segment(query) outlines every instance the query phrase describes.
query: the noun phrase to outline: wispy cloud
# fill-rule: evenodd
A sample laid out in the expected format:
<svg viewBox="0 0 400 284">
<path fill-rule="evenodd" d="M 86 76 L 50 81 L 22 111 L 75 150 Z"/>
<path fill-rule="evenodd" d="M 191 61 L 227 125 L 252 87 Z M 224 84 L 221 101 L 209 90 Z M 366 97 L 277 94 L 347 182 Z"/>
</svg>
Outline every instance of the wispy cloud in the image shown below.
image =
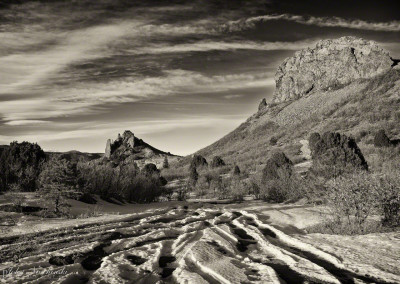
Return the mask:
<svg viewBox="0 0 400 284">
<path fill-rule="evenodd" d="M 56 90 L 50 89 L 51 96 L 49 96 L 20 100 L 13 100 L 2 102 L 2 116 L 8 125 L 20 125 L 37 122 L 44 119 L 77 115 L 86 115 L 101 112 L 96 106 L 107 104 L 118 104 L 130 102 L 136 102 L 153 99 L 159 97 L 171 95 L 221 92 L 244 88 L 250 88 L 266 86 L 274 84 L 271 73 L 268 72 L 207 76 L 198 72 L 189 71 L 179 70 L 166 70 L 163 77 L 151 77 L 139 79 L 135 78 L 121 80 L 117 80 L 105 83 L 74 83 L 74 87 L 65 87 L 60 90 Z"/>
<path fill-rule="evenodd" d="M 52 123 L 50 121 L 38 120 L 13 120 L 15 121 L 11 121 L 5 122 L 6 125 L 15 126 L 19 126 L 36 125 L 40 125 Z"/>
<path fill-rule="evenodd" d="M 285 14 L 280 14 L 278 15 L 267 15 L 254 17 L 232 21 L 222 25 L 220 28 L 221 31 L 225 31 L 234 32 L 254 28 L 257 23 L 262 22 L 281 20 L 285 20 L 307 25 L 314 25 L 322 27 L 338 27 L 354 29 L 379 31 L 396 32 L 400 31 L 400 21 L 380 22 L 370 22 L 357 19 L 346 19 L 338 17 L 320 17 Z"/>
<path fill-rule="evenodd" d="M 165 44 L 150 45 L 142 48 L 138 48 L 133 50 L 128 50 L 129 53 L 134 54 L 154 54 L 173 53 L 196 52 L 205 52 L 213 50 L 219 50 L 223 51 L 232 50 L 244 49 L 253 50 L 263 50 L 267 51 L 276 50 L 298 50 L 308 46 L 316 42 L 314 40 L 303 40 L 305 41 L 283 42 L 263 42 L 245 41 L 235 42 L 213 41 L 200 41 L 192 43 L 178 44 L 171 45 Z"/>
</svg>

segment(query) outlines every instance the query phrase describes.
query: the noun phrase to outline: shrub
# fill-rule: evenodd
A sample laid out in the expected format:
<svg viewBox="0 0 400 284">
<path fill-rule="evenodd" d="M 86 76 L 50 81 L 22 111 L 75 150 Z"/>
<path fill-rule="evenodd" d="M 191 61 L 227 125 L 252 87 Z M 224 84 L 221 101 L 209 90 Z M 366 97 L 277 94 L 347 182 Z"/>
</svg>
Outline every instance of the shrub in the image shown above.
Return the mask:
<svg viewBox="0 0 400 284">
<path fill-rule="evenodd" d="M 381 216 L 381 224 L 390 227 L 400 225 L 400 176 L 398 172 L 382 175 L 372 174 L 362 171 L 351 174 L 342 176 L 329 181 L 326 190 L 326 199 L 330 210 L 327 219 L 327 223 L 331 233 L 348 234 L 356 234 L 374 232 L 380 225 L 375 225 L 375 229 L 371 227 L 370 217 L 377 214 Z"/>
<path fill-rule="evenodd" d="M 261 182 L 259 185 L 258 197 L 267 201 L 280 202 L 288 200 L 296 200 L 304 196 L 303 182 L 301 178 L 296 175 L 293 170 L 293 164 L 287 156 L 282 152 L 276 152 L 267 161 L 262 173 Z"/>
<path fill-rule="evenodd" d="M 160 182 L 159 178 L 153 176 L 149 177 L 142 174 L 138 174 L 140 175 L 135 176 L 130 184 L 128 184 L 124 190 L 124 196 L 127 200 L 131 202 L 144 203 L 148 203 L 152 202 L 157 201 L 158 197 L 163 194 L 163 189 Z"/>
<path fill-rule="evenodd" d="M 273 146 L 277 145 L 278 139 L 275 137 L 271 137 L 269 143 L 272 147 Z"/>
<path fill-rule="evenodd" d="M 169 166 L 171 167 L 165 169 L 165 168 L 162 169 L 161 174 L 164 177 L 169 181 L 186 178 L 188 175 L 188 174 L 187 170 L 182 167 L 183 168 L 176 168 L 172 166 Z"/>
<path fill-rule="evenodd" d="M 382 222 L 384 226 L 395 227 L 400 225 L 400 174 L 398 170 L 387 173 L 381 179 L 379 191 L 380 210 L 382 215 Z"/>
<path fill-rule="evenodd" d="M 141 202 L 146 203 L 156 201 L 160 195 L 164 194 L 166 189 L 162 187 L 167 183 L 166 179 L 160 176 L 160 172 L 154 164 L 146 164 L 140 172 L 136 164 L 124 164 L 114 165 L 113 163 L 104 161 L 95 161 L 97 162 L 79 163 L 78 168 L 82 185 L 82 189 L 84 193 L 98 194 L 103 198 L 115 197 L 116 198 L 123 197 L 127 200 L 133 202 Z"/>
<path fill-rule="evenodd" d="M 350 175 L 336 178 L 328 182 L 326 195 L 330 212 L 329 216 L 330 216 L 332 224 L 341 224 L 346 223 L 350 234 L 365 232 L 366 219 L 373 214 L 376 209 L 377 203 L 378 184 L 376 182 L 368 173 L 363 172 L 359 172 Z"/>
</svg>

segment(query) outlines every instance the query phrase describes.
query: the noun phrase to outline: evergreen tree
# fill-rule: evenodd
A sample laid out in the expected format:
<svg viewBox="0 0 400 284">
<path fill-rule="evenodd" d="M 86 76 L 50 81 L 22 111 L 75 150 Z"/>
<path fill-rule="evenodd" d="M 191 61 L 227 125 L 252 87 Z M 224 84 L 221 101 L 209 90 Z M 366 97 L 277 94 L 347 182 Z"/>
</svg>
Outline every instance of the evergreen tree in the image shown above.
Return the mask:
<svg viewBox="0 0 400 284">
<path fill-rule="evenodd" d="M 165 156 L 164 158 L 163 165 L 164 170 L 165 169 L 169 168 L 169 162 L 167 156 Z"/>
<path fill-rule="evenodd" d="M 190 167 L 190 169 L 189 180 L 193 187 L 194 186 L 195 186 L 198 180 L 198 178 L 199 176 L 197 171 L 195 167 Z"/>
<path fill-rule="evenodd" d="M 65 199 L 66 192 L 73 189 L 76 184 L 76 178 L 71 163 L 64 159 L 61 159 L 57 157 L 54 157 L 44 164 L 43 170 L 39 176 L 40 191 L 44 196 L 44 197 L 49 203 L 49 207 L 52 208 L 54 213 L 58 215 L 66 213 L 65 210 L 67 206 Z"/>
<path fill-rule="evenodd" d="M 233 175 L 235 176 L 239 176 L 241 172 L 239 167 L 236 165 L 233 171 Z"/>
</svg>

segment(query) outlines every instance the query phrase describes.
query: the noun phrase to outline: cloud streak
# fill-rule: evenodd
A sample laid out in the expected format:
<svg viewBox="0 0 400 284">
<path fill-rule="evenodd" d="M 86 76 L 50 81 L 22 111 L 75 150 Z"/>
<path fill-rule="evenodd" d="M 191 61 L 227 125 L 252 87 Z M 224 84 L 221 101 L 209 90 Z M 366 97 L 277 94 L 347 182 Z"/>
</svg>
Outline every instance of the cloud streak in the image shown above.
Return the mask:
<svg viewBox="0 0 400 284">
<path fill-rule="evenodd" d="M 221 31 L 235 32 L 255 28 L 257 23 L 264 22 L 282 20 L 294 22 L 306 25 L 313 25 L 321 27 L 336 27 L 353 29 L 379 31 L 392 32 L 396 32 L 400 31 L 400 21 L 380 22 L 370 22 L 357 19 L 351 20 L 338 17 L 318 17 L 310 16 L 308 17 L 299 15 L 283 14 L 277 15 L 267 15 L 254 17 L 232 21 L 222 25 L 219 29 Z"/>
<path fill-rule="evenodd" d="M 234 42 L 212 41 L 201 41 L 193 43 L 183 44 L 165 45 L 167 44 L 150 45 L 145 47 L 127 51 L 131 54 L 157 54 L 174 53 L 197 52 L 205 52 L 215 50 L 225 51 L 234 50 L 244 49 L 251 50 L 262 50 L 266 51 L 279 50 L 298 50 L 306 47 L 311 45 L 317 41 L 314 40 L 303 40 L 305 41 L 283 42 L 262 42 L 246 41 Z"/>
</svg>

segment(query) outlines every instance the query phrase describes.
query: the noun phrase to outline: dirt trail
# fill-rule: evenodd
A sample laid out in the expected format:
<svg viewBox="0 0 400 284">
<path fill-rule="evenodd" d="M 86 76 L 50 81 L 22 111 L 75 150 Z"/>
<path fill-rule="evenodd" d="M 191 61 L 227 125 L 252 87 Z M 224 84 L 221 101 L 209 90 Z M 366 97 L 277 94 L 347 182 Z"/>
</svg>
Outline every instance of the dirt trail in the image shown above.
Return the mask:
<svg viewBox="0 0 400 284">
<path fill-rule="evenodd" d="M 309 147 L 309 143 L 308 140 L 300 140 L 300 142 L 302 145 L 300 150 L 301 152 L 301 156 L 303 157 L 304 161 L 295 165 L 295 168 L 298 173 L 303 173 L 308 171 L 312 164 L 311 151 Z"/>
<path fill-rule="evenodd" d="M 17 263 L 5 262 L 0 265 L 0 269 L 12 267 L 19 270 L 19 276 L 7 274 L 1 279 L 4 283 L 16 283 L 16 276 L 20 282 L 43 283 L 68 283 L 157 283 L 225 283 L 400 283 L 400 276 L 362 264 L 363 270 L 351 268 L 341 258 L 314 246 L 309 242 L 302 241 L 300 236 L 287 234 L 266 222 L 266 217 L 255 211 L 222 209 L 214 208 L 182 208 L 159 211 L 155 211 L 153 215 L 145 214 L 127 220 L 87 227 L 66 229 L 62 234 L 51 233 L 31 236 L 31 240 L 40 239 L 40 250 L 36 251 L 37 247 L 33 241 L 30 246 L 33 251 Z M 9 260 L 13 251 L 25 244 L 17 243 L 5 244 L 0 247 L 5 256 L 4 260 Z M 38 267 L 50 269 L 63 269 L 64 273 L 55 277 L 34 272 Z"/>
</svg>

